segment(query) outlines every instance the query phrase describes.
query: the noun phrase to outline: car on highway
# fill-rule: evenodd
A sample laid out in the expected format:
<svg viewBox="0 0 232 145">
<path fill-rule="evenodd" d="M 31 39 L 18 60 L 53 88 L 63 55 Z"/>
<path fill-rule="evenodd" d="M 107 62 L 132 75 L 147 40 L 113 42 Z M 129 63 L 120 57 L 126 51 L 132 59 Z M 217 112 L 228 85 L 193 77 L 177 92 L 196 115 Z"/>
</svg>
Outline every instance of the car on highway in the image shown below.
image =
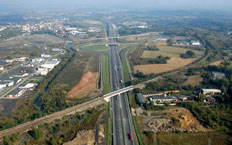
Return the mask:
<svg viewBox="0 0 232 145">
<path fill-rule="evenodd" d="M 128 135 L 130 140 L 132 141 L 133 140 L 133 136 L 132 133 L 129 133 Z"/>
</svg>

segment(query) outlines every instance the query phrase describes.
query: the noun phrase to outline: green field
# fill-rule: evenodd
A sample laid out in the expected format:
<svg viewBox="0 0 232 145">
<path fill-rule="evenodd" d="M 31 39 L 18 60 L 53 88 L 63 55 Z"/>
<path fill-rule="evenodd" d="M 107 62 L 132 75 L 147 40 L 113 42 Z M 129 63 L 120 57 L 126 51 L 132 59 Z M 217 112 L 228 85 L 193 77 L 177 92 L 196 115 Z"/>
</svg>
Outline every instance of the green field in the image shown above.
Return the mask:
<svg viewBox="0 0 232 145">
<path fill-rule="evenodd" d="M 172 58 L 179 58 L 180 56 L 180 54 L 184 54 L 189 50 L 191 49 L 180 48 L 182 47 L 165 46 L 156 46 L 161 50 L 157 51 L 144 51 L 144 52 L 141 57 L 144 58 L 154 58 L 161 55 L 164 56 L 168 56 Z M 190 50 L 193 51 L 195 53 L 197 57 L 203 56 L 204 55 L 204 51 Z"/>
<path fill-rule="evenodd" d="M 203 132 L 199 133 L 162 133 L 158 134 L 158 144 L 161 145 L 208 145 L 206 144 L 215 145 L 224 145 L 228 144 L 229 138 L 229 136 L 223 133 L 219 132 L 208 132 L 206 133 Z"/>
<path fill-rule="evenodd" d="M 108 47 L 104 45 L 93 45 L 84 47 L 85 49 L 86 50 L 98 50 L 96 51 L 108 49 Z"/>
<path fill-rule="evenodd" d="M 130 80 L 129 68 L 128 67 L 126 58 L 125 54 L 128 49 L 129 49 L 131 48 L 127 48 L 123 50 L 120 52 L 120 57 L 122 65 L 123 72 L 124 78 L 124 82 L 129 82 Z"/>
<path fill-rule="evenodd" d="M 108 53 L 103 53 L 102 56 L 102 60 L 103 74 L 103 84 L 104 88 L 103 89 L 103 93 L 105 94 L 109 92 L 110 92 L 111 88 L 110 90 L 110 78 L 109 80 L 110 76 L 109 62 L 109 58 Z"/>
</svg>

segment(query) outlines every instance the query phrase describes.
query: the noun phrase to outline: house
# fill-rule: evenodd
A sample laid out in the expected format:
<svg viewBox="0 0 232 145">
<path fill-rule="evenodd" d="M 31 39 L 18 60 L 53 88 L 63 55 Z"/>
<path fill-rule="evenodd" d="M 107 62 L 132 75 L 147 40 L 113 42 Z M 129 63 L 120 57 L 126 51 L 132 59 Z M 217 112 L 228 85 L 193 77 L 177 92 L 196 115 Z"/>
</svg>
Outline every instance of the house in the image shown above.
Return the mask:
<svg viewBox="0 0 232 145">
<path fill-rule="evenodd" d="M 143 106 L 145 104 L 145 100 L 144 96 L 140 93 L 137 94 L 137 99 L 140 105 Z"/>
<path fill-rule="evenodd" d="M 9 98 L 17 98 L 23 95 L 23 93 L 27 90 L 22 90 L 18 88 L 14 90 L 9 93 L 4 97 Z"/>
<path fill-rule="evenodd" d="M 202 93 L 205 95 L 210 95 L 221 94 L 222 93 L 221 90 L 217 89 L 202 89 Z"/>
<path fill-rule="evenodd" d="M 177 98 L 181 101 L 185 101 L 189 98 L 186 96 L 180 96 Z"/>
</svg>

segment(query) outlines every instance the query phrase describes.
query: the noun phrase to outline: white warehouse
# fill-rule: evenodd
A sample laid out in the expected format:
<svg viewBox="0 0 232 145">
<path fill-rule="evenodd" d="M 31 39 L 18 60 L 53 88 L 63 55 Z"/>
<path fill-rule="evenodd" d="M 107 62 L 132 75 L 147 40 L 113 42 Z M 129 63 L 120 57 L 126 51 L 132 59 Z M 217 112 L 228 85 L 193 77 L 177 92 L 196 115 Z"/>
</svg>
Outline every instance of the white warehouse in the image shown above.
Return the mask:
<svg viewBox="0 0 232 145">
<path fill-rule="evenodd" d="M 54 67 L 60 63 L 61 62 L 57 59 L 53 59 L 49 61 L 47 61 L 43 64 L 40 66 L 43 68 L 49 69 L 50 70 L 54 68 Z"/>
</svg>

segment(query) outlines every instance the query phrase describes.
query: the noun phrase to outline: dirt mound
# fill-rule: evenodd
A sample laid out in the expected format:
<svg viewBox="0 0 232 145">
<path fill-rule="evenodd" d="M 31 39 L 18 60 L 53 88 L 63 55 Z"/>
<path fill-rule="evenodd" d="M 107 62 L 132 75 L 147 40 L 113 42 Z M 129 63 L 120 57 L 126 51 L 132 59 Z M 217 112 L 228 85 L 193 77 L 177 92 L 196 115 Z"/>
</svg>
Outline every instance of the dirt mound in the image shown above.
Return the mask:
<svg viewBox="0 0 232 145">
<path fill-rule="evenodd" d="M 67 97 L 69 98 L 73 98 L 82 99 L 84 97 L 89 97 L 97 93 L 99 93 L 99 90 L 97 89 L 98 73 L 87 72 L 87 73 L 83 75 L 81 80 L 77 85 L 72 88 L 72 90 L 68 93 Z"/>
<path fill-rule="evenodd" d="M 179 123 L 177 123 L 175 127 L 180 128 L 186 130 L 191 128 L 199 131 L 204 131 L 206 130 L 198 121 L 192 114 L 189 110 L 183 108 L 180 108 L 176 109 L 172 109 L 165 112 L 169 115 L 166 116 L 172 117 L 177 119 Z"/>
<path fill-rule="evenodd" d="M 145 119 L 146 125 L 149 128 L 156 132 L 174 132 L 178 131 L 183 132 L 185 131 L 190 132 L 207 131 L 207 129 L 202 126 L 198 121 L 192 114 L 189 110 L 182 108 L 175 108 L 177 109 L 172 109 L 158 112 L 156 111 L 152 113 L 156 113 L 161 114 L 155 117 Z"/>
<path fill-rule="evenodd" d="M 93 130 L 86 130 L 88 131 L 83 130 L 85 131 L 80 131 L 77 135 L 75 139 L 69 142 L 63 144 L 66 145 L 94 145 L 95 140 L 95 136 L 93 135 L 95 135 Z"/>
</svg>

